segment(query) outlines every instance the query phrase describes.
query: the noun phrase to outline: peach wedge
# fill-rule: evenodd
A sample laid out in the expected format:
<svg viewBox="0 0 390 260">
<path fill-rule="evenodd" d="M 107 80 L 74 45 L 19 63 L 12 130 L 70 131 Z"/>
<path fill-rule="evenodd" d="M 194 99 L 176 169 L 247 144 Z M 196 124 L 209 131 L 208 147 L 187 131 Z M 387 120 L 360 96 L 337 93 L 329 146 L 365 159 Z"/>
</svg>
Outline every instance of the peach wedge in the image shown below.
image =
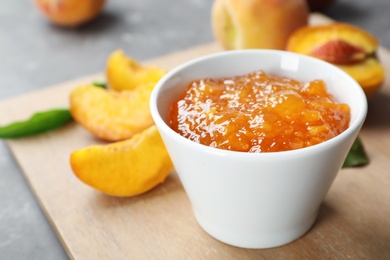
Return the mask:
<svg viewBox="0 0 390 260">
<path fill-rule="evenodd" d="M 344 70 L 356 80 L 361 86 L 365 92 L 366 96 L 370 98 L 378 91 L 384 80 L 385 76 L 385 70 L 377 58 L 376 53 L 378 46 L 378 42 L 376 38 L 366 31 L 358 27 L 344 23 L 332 23 L 327 25 L 305 26 L 295 31 L 289 38 L 286 48 L 289 51 L 295 52 L 312 56 L 323 60 L 333 64 Z"/>
<path fill-rule="evenodd" d="M 137 86 L 148 83 L 157 83 L 161 77 L 165 75 L 166 71 L 156 66 L 144 66 L 134 59 L 125 55 L 125 53 L 121 50 L 115 50 L 109 57 L 107 61 L 106 68 L 106 76 L 108 85 L 113 89 L 118 91 L 125 90 L 131 90 L 136 88 Z"/>
<path fill-rule="evenodd" d="M 165 180 L 173 168 L 173 165 L 163 142 L 158 132 L 157 128 L 153 125 L 142 132 L 127 140 L 110 144 L 89 146 L 73 152 L 70 157 L 70 161 L 71 167 L 74 173 L 81 181 L 97 190 L 110 195 L 124 197 L 138 195 L 150 190 Z"/>
<path fill-rule="evenodd" d="M 154 87 L 154 83 L 142 85 L 131 91 L 123 91 L 119 92 L 96 87 L 89 85 L 83 85 L 78 87 L 71 92 L 70 99 L 70 110 L 73 117 L 79 124 L 96 136 L 107 141 L 117 141 L 127 139 L 140 132 L 153 124 L 153 120 L 149 110 L 149 101 L 151 92 Z"/>
</svg>

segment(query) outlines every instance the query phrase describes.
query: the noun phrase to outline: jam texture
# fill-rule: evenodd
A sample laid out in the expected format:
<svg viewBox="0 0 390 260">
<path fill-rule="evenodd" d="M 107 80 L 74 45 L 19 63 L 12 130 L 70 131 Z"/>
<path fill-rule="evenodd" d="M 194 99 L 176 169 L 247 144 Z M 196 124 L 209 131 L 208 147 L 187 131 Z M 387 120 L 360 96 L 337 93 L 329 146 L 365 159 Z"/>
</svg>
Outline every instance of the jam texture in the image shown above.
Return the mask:
<svg viewBox="0 0 390 260">
<path fill-rule="evenodd" d="M 311 146 L 328 140 L 341 133 L 348 128 L 350 120 L 350 109 L 348 105 L 335 102 L 334 98 L 327 92 L 325 83 L 321 80 L 316 80 L 309 82 L 302 82 L 289 78 L 269 75 L 262 71 L 257 71 L 249 74 L 227 78 L 214 79 L 208 78 L 196 80 L 190 83 L 181 97 L 171 105 L 169 113 L 170 127 L 181 135 L 195 142 L 212 147 L 228 150 L 254 153 L 287 151 Z"/>
</svg>

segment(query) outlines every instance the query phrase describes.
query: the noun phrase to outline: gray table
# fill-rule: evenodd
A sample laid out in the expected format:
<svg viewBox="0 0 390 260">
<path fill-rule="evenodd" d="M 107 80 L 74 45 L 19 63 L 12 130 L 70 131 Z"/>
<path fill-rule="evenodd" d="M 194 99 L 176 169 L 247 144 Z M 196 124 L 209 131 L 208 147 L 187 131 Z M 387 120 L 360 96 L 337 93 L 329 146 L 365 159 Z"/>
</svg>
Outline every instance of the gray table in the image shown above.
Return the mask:
<svg viewBox="0 0 390 260">
<path fill-rule="evenodd" d="M 21 0 L 1 0 L 0 8 L 0 100 L 78 77 L 102 71 L 107 57 L 114 49 L 120 48 L 140 61 L 214 40 L 210 25 L 210 11 L 212 0 L 109 0 L 100 18 L 92 23 L 77 29 L 58 28 L 46 22 L 31 1 Z M 67 256 L 39 206 L 18 166 L 4 142 L 0 141 L 0 259 L 67 259 Z M 390 0 L 339 0 L 336 4 L 324 12 L 330 17 L 355 24 L 371 32 L 379 38 L 383 46 L 390 48 Z M 6 111 L 0 111 L 0 115 Z"/>
</svg>

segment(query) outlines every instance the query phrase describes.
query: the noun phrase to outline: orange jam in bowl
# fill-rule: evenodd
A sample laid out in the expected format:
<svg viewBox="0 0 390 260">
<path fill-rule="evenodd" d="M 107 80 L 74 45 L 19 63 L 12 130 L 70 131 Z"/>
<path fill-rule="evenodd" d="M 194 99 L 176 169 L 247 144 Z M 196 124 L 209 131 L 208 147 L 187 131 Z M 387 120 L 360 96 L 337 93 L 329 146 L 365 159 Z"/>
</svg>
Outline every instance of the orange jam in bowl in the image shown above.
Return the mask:
<svg viewBox="0 0 390 260">
<path fill-rule="evenodd" d="M 306 147 L 321 143 L 338 135 L 348 128 L 350 120 L 350 109 L 348 105 L 337 103 L 327 91 L 325 82 L 318 80 L 303 82 L 288 78 L 270 75 L 262 71 L 257 71 L 246 75 L 217 79 L 206 78 L 191 82 L 181 97 L 171 105 L 169 113 L 169 126 L 181 135 L 195 142 L 212 147 L 228 150 L 254 153 L 287 151 Z"/>
</svg>

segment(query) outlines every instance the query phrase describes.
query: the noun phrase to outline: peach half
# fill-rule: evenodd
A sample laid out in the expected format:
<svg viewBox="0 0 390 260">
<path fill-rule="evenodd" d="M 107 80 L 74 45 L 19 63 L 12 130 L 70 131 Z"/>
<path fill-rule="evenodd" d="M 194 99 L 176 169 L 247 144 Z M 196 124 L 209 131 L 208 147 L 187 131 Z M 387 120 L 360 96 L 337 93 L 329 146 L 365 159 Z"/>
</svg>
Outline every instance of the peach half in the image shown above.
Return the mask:
<svg viewBox="0 0 390 260">
<path fill-rule="evenodd" d="M 378 39 L 366 31 L 358 27 L 344 23 L 333 23 L 325 25 L 306 26 L 296 30 L 290 37 L 287 43 L 286 50 L 312 56 L 323 60 L 333 64 L 344 70 L 349 74 L 360 84 L 369 99 L 378 91 L 384 80 L 385 76 L 385 70 L 377 58 L 376 53 L 378 46 Z"/>
</svg>

